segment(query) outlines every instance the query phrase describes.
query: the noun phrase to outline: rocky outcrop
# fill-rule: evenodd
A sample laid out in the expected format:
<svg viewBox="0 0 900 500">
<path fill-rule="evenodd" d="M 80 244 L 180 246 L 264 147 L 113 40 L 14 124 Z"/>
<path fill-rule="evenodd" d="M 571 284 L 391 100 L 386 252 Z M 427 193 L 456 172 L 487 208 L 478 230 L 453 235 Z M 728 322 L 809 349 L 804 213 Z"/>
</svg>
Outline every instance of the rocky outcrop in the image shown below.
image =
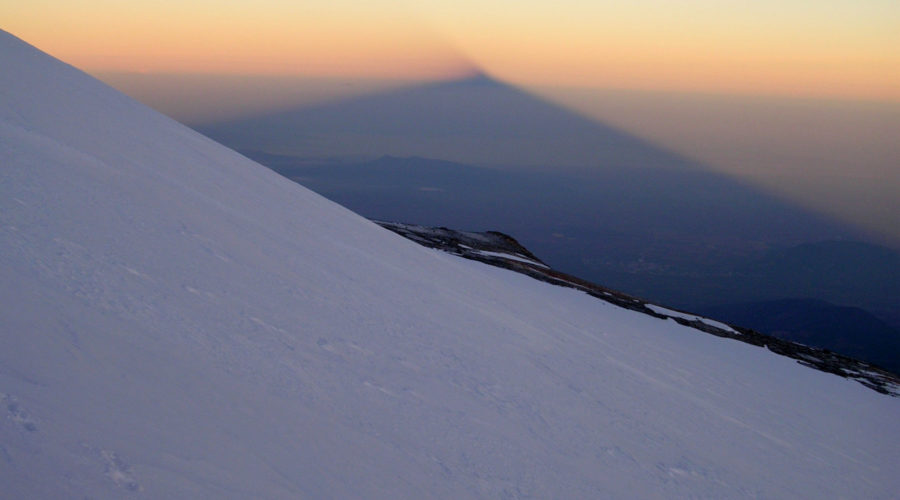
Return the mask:
<svg viewBox="0 0 900 500">
<path fill-rule="evenodd" d="M 424 246 L 441 250 L 462 257 L 518 272 L 551 284 L 577 289 L 601 300 L 662 319 L 669 319 L 712 335 L 728 338 L 768 349 L 774 353 L 794 359 L 802 365 L 856 381 L 878 392 L 900 398 L 900 377 L 873 365 L 824 349 L 816 348 L 781 339 L 739 326 L 726 324 L 696 315 L 656 305 L 646 301 L 555 270 L 551 268 L 510 236 L 496 231 L 480 232 L 455 231 L 444 227 L 434 228 L 393 222 L 373 221 L 383 227 Z"/>
</svg>

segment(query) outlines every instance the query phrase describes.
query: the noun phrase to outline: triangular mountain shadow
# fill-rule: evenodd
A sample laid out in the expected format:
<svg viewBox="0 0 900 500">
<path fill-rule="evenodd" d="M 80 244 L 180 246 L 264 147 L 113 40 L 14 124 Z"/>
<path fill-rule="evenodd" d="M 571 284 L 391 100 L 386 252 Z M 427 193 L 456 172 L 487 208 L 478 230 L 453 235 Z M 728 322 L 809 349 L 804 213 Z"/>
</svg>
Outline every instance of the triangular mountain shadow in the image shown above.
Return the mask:
<svg viewBox="0 0 900 500">
<path fill-rule="evenodd" d="M 372 218 L 472 230 L 499 230 L 513 235 L 559 269 L 649 298 L 660 298 L 679 306 L 706 301 L 689 296 L 698 285 L 698 276 L 728 272 L 735 260 L 770 248 L 828 239 L 863 239 L 859 231 L 799 207 L 623 131 L 585 117 L 480 73 L 469 78 L 408 88 L 202 127 L 198 130 L 238 150 L 363 215 Z M 344 161 L 309 163 L 316 158 L 344 157 Z M 721 286 L 710 287 L 709 296 L 721 293 Z M 477 166 L 506 165 L 521 168 L 487 168 Z"/>
<path fill-rule="evenodd" d="M 481 73 L 464 79 L 399 89 L 316 106 L 271 113 L 196 127 L 199 131 L 235 149 L 263 151 L 309 157 L 379 157 L 383 155 L 428 157 L 479 165 L 626 167 L 688 167 L 691 162 L 625 132 L 582 116 Z"/>
</svg>

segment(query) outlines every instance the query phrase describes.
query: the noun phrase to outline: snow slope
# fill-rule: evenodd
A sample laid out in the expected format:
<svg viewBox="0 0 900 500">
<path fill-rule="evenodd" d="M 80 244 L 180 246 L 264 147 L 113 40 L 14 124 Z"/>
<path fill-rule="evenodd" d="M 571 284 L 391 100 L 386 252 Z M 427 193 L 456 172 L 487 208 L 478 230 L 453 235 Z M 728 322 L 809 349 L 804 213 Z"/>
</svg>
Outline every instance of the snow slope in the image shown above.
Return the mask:
<svg viewBox="0 0 900 500">
<path fill-rule="evenodd" d="M 900 402 L 850 381 L 812 370 L 769 352 L 606 304 L 585 294 L 423 248 L 381 228 L 140 105 L 5 33 L 0 36 L 0 429 L 0 495 L 4 498 L 360 498 L 845 497 L 888 498 L 900 491 Z"/>
</svg>

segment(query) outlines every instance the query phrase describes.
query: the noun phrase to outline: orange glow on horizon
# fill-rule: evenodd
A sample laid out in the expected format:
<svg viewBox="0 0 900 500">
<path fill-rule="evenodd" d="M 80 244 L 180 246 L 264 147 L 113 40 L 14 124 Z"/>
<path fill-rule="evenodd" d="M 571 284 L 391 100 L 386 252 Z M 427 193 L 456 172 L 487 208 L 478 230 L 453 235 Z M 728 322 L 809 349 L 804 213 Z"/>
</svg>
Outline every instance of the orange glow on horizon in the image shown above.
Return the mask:
<svg viewBox="0 0 900 500">
<path fill-rule="evenodd" d="M 412 6 L 402 0 L 289 2 L 284 0 L 260 0 L 256 2 L 196 0 L 145 2 L 106 0 L 75 0 L 19 2 L 0 0 L 3 28 L 46 51 L 89 72 L 125 72 L 331 76 L 434 79 L 451 78 L 471 71 L 475 65 L 516 84 L 854 98 L 900 101 L 900 7 L 886 0 L 823 0 L 819 2 L 761 0 L 749 5 L 705 0 L 687 0 L 675 4 L 659 0 L 644 0 L 627 5 L 566 0 L 552 6 L 533 0 L 511 3 L 507 0 L 423 0 Z"/>
</svg>

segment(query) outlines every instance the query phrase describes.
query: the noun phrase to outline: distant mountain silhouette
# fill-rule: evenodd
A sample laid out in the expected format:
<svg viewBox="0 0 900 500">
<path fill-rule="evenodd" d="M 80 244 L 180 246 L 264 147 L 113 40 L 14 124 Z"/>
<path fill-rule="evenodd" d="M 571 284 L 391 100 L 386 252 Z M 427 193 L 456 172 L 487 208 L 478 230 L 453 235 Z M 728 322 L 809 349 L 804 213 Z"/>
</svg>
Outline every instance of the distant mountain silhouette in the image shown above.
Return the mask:
<svg viewBox="0 0 900 500">
<path fill-rule="evenodd" d="M 861 281 L 866 283 L 866 288 L 874 294 L 889 296 L 900 296 L 900 253 L 886 247 L 854 241 L 823 241 L 804 244 L 771 252 L 761 259 L 746 266 L 741 272 L 745 274 L 764 275 L 770 278 L 777 277 L 798 287 L 807 287 L 814 283 L 827 283 L 830 288 L 848 288 Z M 783 289 L 786 283 L 777 285 Z"/>
<path fill-rule="evenodd" d="M 771 251 L 762 258 L 739 267 L 735 273 L 744 277 L 749 288 L 767 292 L 761 296 L 802 297 L 811 297 L 835 303 L 863 307 L 895 326 L 900 325 L 900 253 L 886 247 L 854 241 L 824 241 L 804 244 L 789 248 Z"/>
<path fill-rule="evenodd" d="M 896 373 L 900 373 L 900 331 L 859 308 L 837 306 L 824 301 L 809 299 L 786 299 L 773 301 L 725 305 L 701 309 L 697 312 L 734 324 L 745 326 L 777 337 L 811 346 L 824 348 L 859 359 L 871 362 Z"/>
<path fill-rule="evenodd" d="M 313 162 L 288 156 L 246 151 L 249 156 L 292 179 L 361 214 L 374 218 L 473 230 L 502 230 L 514 235 L 560 269 L 649 298 L 665 295 L 669 303 L 685 306 L 710 302 L 691 291 L 702 282 L 720 295 L 719 285 L 728 284 L 737 262 L 744 263 L 748 257 L 760 256 L 770 246 L 789 245 L 837 234 L 851 234 L 848 229 L 720 175 L 689 169 L 657 168 L 599 168 L 579 170 L 553 169 L 495 169 L 417 157 L 402 158 L 387 156 L 370 161 Z"/>
</svg>

